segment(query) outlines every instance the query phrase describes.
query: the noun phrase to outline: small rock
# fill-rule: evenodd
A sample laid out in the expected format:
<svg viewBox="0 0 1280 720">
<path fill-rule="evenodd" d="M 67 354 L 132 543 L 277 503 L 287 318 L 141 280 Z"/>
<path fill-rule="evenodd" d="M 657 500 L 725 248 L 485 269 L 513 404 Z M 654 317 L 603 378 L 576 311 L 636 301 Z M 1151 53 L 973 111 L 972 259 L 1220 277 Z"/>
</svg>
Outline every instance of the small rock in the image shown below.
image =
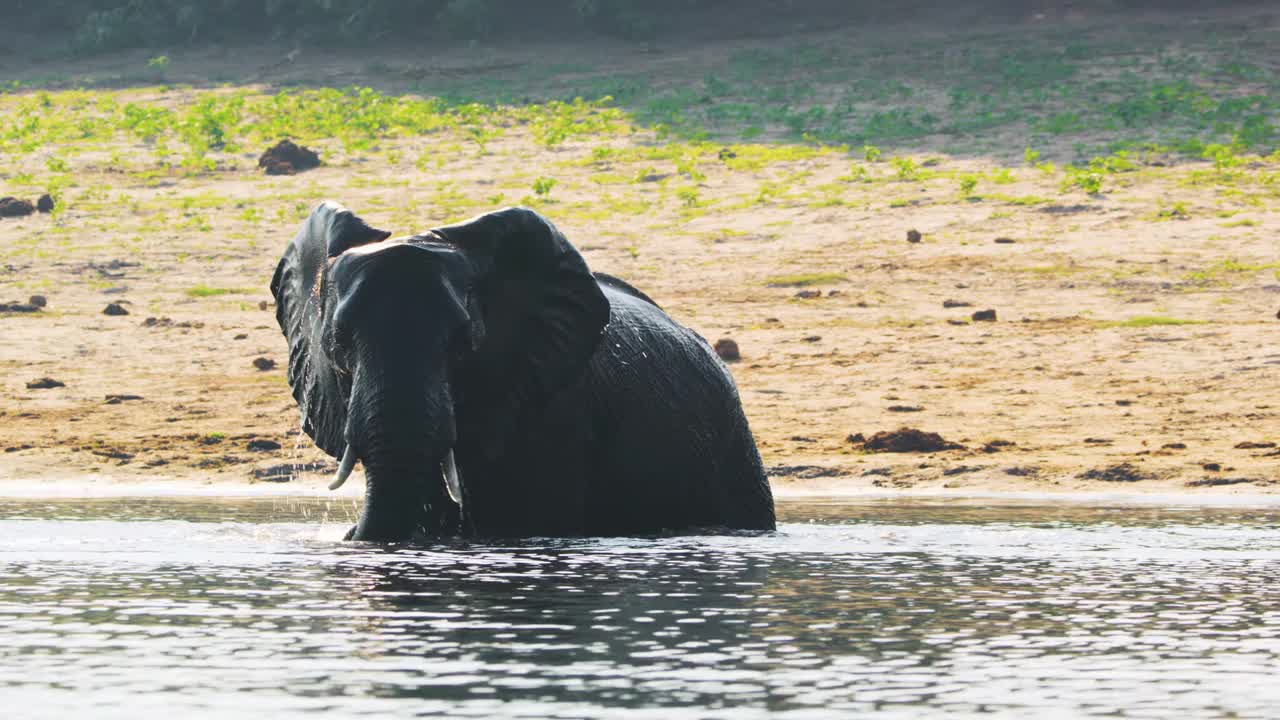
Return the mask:
<svg viewBox="0 0 1280 720">
<path fill-rule="evenodd" d="M 1114 402 L 1118 406 L 1126 407 L 1134 404 L 1134 400 L 1119 399 Z"/>
<path fill-rule="evenodd" d="M 254 367 L 261 371 L 267 371 L 276 367 L 276 362 L 270 358 L 262 357 L 258 357 L 253 360 L 252 363 Z"/>
<path fill-rule="evenodd" d="M 142 396 L 131 394 L 109 394 L 105 396 L 106 404 L 120 404 L 127 401 L 143 400 Z"/>
<path fill-rule="evenodd" d="M 993 439 L 984 444 L 981 449 L 983 453 L 994 453 L 999 452 L 1004 448 L 1016 446 L 1016 443 L 1007 440 L 999 439 Z"/>
<path fill-rule="evenodd" d="M 942 306 L 945 308 L 949 308 L 970 307 L 973 303 L 959 300 L 948 299 L 943 301 Z"/>
<path fill-rule="evenodd" d="M 260 310 L 264 311 L 268 309 L 270 305 L 267 301 L 263 300 L 265 301 L 260 301 L 258 306 Z"/>
<path fill-rule="evenodd" d="M 0 198 L 0 217 L 21 217 L 30 215 L 35 212 L 35 206 L 28 201 L 19 199 L 11 196 Z"/>
<path fill-rule="evenodd" d="M 907 241 L 910 243 L 920 243 L 922 240 L 922 234 L 918 230 L 912 229 L 907 232 Z"/>
<path fill-rule="evenodd" d="M 821 341 L 822 337 L 817 335 L 810 335 L 812 336 L 807 336 L 801 339 L 805 342 L 813 343 Z"/>
<path fill-rule="evenodd" d="M 28 304 L 39 308 L 43 308 L 47 306 L 47 298 L 42 295 L 33 295 L 28 299 Z"/>
<path fill-rule="evenodd" d="M 1221 471 L 1222 467 L 1220 463 L 1213 462 L 1210 462 L 1202 464 L 1202 468 L 1207 471 L 1214 472 Z"/>
<path fill-rule="evenodd" d="M 117 303 L 111 303 L 106 306 L 102 312 L 102 314 L 110 316 L 122 316 L 129 315 L 129 311 L 120 303 L 116 302 Z"/>
<path fill-rule="evenodd" d="M 1250 441 L 1245 441 L 1239 443 L 1234 446 L 1235 449 L 1262 449 L 1275 448 L 1277 443 L 1266 441 L 1260 442 Z"/>
<path fill-rule="evenodd" d="M 29 389 L 49 389 L 61 387 L 65 387 L 65 383 L 49 377 L 46 377 L 28 382 L 25 386 Z"/>
<path fill-rule="evenodd" d="M 998 237 L 993 241 L 997 244 L 1012 244 L 1016 243 L 1016 240 L 1006 237 Z"/>
<path fill-rule="evenodd" d="M 737 343 L 733 339 L 724 338 L 717 341 L 714 346 L 715 353 L 725 362 L 735 362 L 741 359 L 739 348 Z"/>
<path fill-rule="evenodd" d="M 718 158 L 723 161 L 728 159 L 732 159 L 737 157 L 736 152 L 731 149 L 726 147 L 719 150 L 718 154 Z"/>
<path fill-rule="evenodd" d="M 1187 449 L 1187 444 L 1180 442 L 1173 442 L 1171 443 L 1167 443 L 1162 445 L 1162 449 L 1172 449 L 1176 450 Z"/>
<path fill-rule="evenodd" d="M 846 441 L 852 444 L 861 444 L 865 443 L 865 436 L 861 433 L 854 433 L 856 434 L 851 434 L 846 437 Z"/>
<path fill-rule="evenodd" d="M 50 194 L 46 193 L 37 198 L 36 209 L 41 213 L 50 213 L 54 209 L 55 203 Z"/>
<path fill-rule="evenodd" d="M 823 293 L 819 290 L 803 290 L 796 293 L 794 297 L 802 299 L 809 299 L 821 297 Z"/>
<path fill-rule="evenodd" d="M 897 412 L 908 413 L 921 412 L 925 409 L 921 406 L 893 405 L 886 408 L 890 412 Z"/>
<path fill-rule="evenodd" d="M 23 303 L 14 302 L 10 303 L 0 303 L 0 312 L 14 312 L 31 313 L 40 311 L 40 306 L 35 305 L 28 303 Z"/>
<path fill-rule="evenodd" d="M 1109 444 L 1113 442 L 1113 440 L 1109 438 L 1092 437 L 1088 437 L 1083 440 L 1084 443 L 1089 444 Z"/>
<path fill-rule="evenodd" d="M 971 320 L 975 322 L 985 321 L 989 322 L 993 322 L 997 320 L 996 310 L 992 309 L 988 309 L 975 312 L 971 316 Z"/>
<path fill-rule="evenodd" d="M 255 452 L 266 452 L 280 450 L 283 446 L 275 441 L 263 438 L 259 438 L 250 441 L 247 445 L 247 450 Z"/>
<path fill-rule="evenodd" d="M 244 333 L 238 333 L 240 334 L 236 334 L 233 338 L 235 340 L 243 340 L 248 338 L 248 334 Z"/>
</svg>

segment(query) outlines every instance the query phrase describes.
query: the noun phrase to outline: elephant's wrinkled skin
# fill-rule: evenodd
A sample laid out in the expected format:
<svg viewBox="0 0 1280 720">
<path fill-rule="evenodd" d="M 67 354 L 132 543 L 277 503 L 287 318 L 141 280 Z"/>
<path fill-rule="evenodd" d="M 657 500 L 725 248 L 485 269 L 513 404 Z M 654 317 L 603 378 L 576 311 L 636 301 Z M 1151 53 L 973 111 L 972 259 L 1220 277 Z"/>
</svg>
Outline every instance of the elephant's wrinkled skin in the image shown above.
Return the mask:
<svg viewBox="0 0 1280 720">
<path fill-rule="evenodd" d="M 582 257 L 555 227 L 532 210 L 507 209 L 408 238 L 390 239 L 339 205 L 326 201 L 314 211 L 285 251 L 272 282 L 278 320 L 290 346 L 289 380 L 302 413 L 302 428 L 326 453 L 343 460 L 340 477 L 359 459 L 366 473 L 366 504 L 352 538 L 387 542 L 442 535 L 617 535 L 697 528 L 773 529 L 775 521 L 771 494 L 731 376 L 703 339 L 675 322 L 647 297 L 617 278 L 591 273 Z"/>
</svg>

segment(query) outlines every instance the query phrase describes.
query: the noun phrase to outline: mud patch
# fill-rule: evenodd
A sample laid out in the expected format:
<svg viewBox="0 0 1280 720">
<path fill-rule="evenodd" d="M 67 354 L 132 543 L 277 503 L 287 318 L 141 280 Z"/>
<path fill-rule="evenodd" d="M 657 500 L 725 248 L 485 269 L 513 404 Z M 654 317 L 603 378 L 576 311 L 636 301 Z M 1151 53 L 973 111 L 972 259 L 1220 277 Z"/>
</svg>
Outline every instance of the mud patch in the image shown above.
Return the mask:
<svg viewBox="0 0 1280 720">
<path fill-rule="evenodd" d="M 10 196 L 0 198 L 0 217 L 21 217 L 30 215 L 35 212 L 35 207 L 31 202 Z"/>
<path fill-rule="evenodd" d="M 291 175 L 320 166 L 320 159 L 317 153 L 303 146 L 298 145 L 285 138 L 264 152 L 258 160 L 258 167 L 262 168 L 269 175 Z"/>
<path fill-rule="evenodd" d="M 1135 466 L 1129 463 L 1122 463 L 1105 468 L 1089 470 L 1077 476 L 1081 479 L 1105 481 L 1106 482 L 1136 482 L 1153 478 L 1153 476 L 1140 470 Z"/>
<path fill-rule="evenodd" d="M 904 427 L 894 431 L 880 431 L 860 442 L 866 451 L 902 453 L 922 452 L 924 453 L 948 450 L 964 449 L 963 445 L 945 440 L 940 434 L 928 432 L 913 428 Z M 850 442 L 857 443 L 860 435 L 848 437 Z"/>
<path fill-rule="evenodd" d="M 805 479 L 846 476 L 848 473 L 839 469 L 808 465 L 775 465 L 765 467 L 766 475 L 770 477 L 791 477 Z"/>
</svg>

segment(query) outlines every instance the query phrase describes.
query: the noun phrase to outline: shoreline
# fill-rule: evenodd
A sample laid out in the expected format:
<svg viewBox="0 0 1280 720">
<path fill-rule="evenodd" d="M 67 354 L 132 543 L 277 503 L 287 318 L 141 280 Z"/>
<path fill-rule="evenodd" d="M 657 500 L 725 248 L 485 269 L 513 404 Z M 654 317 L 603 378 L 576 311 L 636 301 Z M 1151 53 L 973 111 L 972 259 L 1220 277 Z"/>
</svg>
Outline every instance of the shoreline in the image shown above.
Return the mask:
<svg viewBox="0 0 1280 720">
<path fill-rule="evenodd" d="M 960 491 L 927 488 L 893 491 L 824 485 L 811 487 L 774 487 L 775 500 L 780 503 L 799 502 L 824 502 L 853 505 L 906 503 L 926 505 L 954 504 L 958 506 L 988 505 L 1005 506 L 1078 505 L 1200 507 L 1253 507 L 1280 508 L 1280 495 L 1256 492 L 1227 494 L 1199 492 L 1116 492 L 1085 490 L 1037 491 Z M 317 477 L 298 483 L 281 484 L 273 483 L 235 484 L 213 480 L 199 484 L 181 480 L 133 481 L 128 479 L 101 477 L 73 480 L 0 482 L 0 500 L 91 500 L 125 498 L 176 500 L 306 498 L 359 501 L 363 495 L 363 484 L 353 483 L 333 492 Z"/>
</svg>

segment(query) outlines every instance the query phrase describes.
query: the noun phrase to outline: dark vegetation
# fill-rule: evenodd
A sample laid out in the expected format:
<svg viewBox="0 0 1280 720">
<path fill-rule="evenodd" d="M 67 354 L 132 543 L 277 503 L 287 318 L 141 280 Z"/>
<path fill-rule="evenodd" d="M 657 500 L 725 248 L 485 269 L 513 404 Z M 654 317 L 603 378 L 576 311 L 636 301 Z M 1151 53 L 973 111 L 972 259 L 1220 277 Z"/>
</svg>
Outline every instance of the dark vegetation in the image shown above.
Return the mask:
<svg viewBox="0 0 1280 720">
<path fill-rule="evenodd" d="M 74 34 L 73 47 L 83 51 L 171 45 L 204 41 L 240 41 L 267 38 L 341 39 L 368 43 L 446 35 L 476 38 L 500 35 L 540 35 L 545 31 L 575 30 L 636 38 L 693 30 L 720 32 L 748 25 L 748 35 L 769 31 L 798 17 L 818 22 L 873 22 L 888 19 L 929 19 L 940 11 L 968 13 L 988 19 L 1029 13 L 1089 9 L 1193 8 L 1203 4 L 1182 0 L 971 0 L 955 3 L 923 0 L 536 0 L 262 0 L 14 0 L 4 20 L 24 29 L 67 31 Z M 1264 0 L 1234 0 L 1214 5 L 1261 5 Z"/>
</svg>

